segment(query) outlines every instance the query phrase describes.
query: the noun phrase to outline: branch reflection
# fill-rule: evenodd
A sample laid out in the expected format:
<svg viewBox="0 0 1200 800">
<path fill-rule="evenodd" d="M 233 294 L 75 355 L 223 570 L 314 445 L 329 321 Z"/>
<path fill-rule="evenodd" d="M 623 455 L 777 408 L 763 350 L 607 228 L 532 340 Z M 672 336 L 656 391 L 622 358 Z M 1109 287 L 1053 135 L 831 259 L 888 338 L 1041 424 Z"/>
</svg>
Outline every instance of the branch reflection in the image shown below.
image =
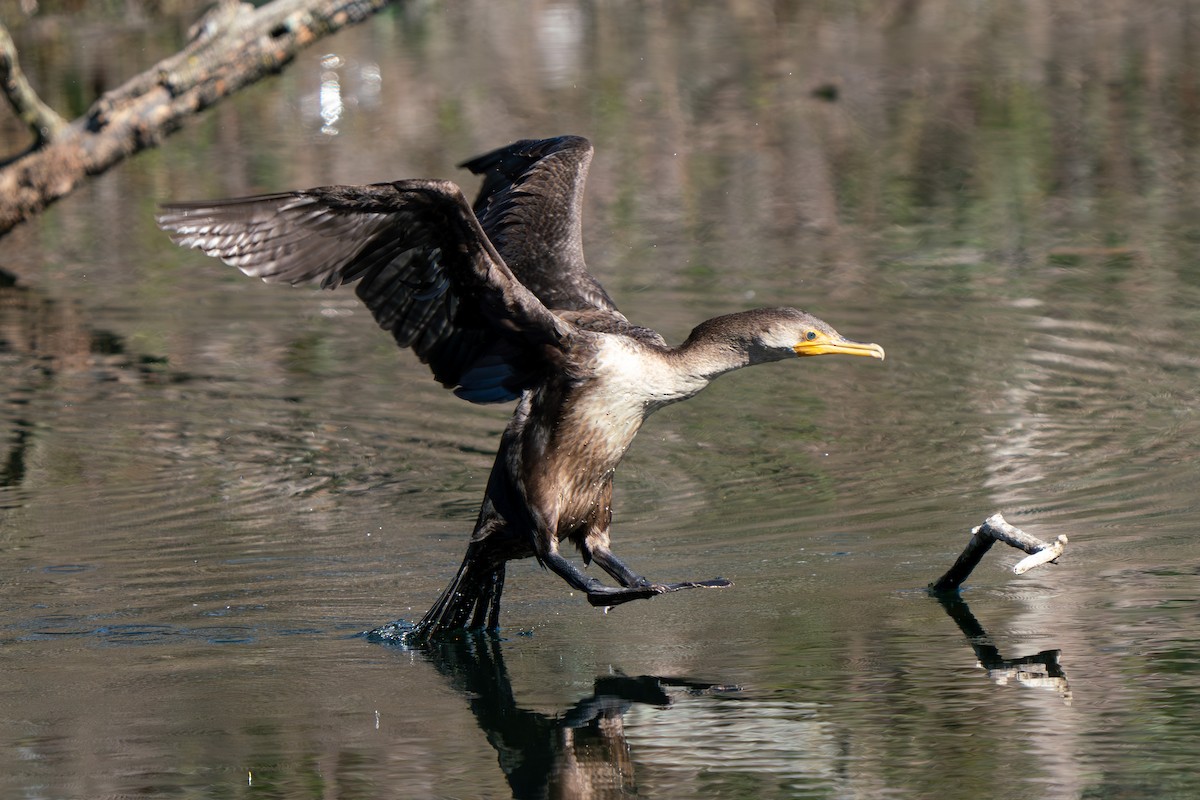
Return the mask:
<svg viewBox="0 0 1200 800">
<path fill-rule="evenodd" d="M 34 399 L 46 393 L 49 386 L 59 390 L 62 405 L 67 406 L 88 386 L 130 385 L 145 381 L 160 370 L 163 358 L 138 357 L 127 351 L 124 341 L 117 333 L 92 326 L 89 311 L 76 302 L 63 301 L 20 282 L 17 275 L 0 266 L 0 441 L 0 510 L 17 508 L 25 504 L 20 492 L 26 482 L 27 464 L 37 433 L 45 430 L 46 421 L 33 415 L 31 408 Z M 63 389 L 63 376 L 82 376 L 86 380 Z"/>
<path fill-rule="evenodd" d="M 1065 704 L 1070 704 L 1072 699 L 1071 691 L 1064 671 L 1059 661 L 1061 651 L 1057 649 L 1044 650 L 1032 655 L 1009 659 L 1005 659 L 986 631 L 974 616 L 965 600 L 957 593 L 935 593 L 934 595 L 968 640 L 982 668 L 988 671 L 988 677 L 999 685 L 1004 685 L 1013 680 L 1024 686 L 1049 689 L 1058 693 Z"/>
</svg>

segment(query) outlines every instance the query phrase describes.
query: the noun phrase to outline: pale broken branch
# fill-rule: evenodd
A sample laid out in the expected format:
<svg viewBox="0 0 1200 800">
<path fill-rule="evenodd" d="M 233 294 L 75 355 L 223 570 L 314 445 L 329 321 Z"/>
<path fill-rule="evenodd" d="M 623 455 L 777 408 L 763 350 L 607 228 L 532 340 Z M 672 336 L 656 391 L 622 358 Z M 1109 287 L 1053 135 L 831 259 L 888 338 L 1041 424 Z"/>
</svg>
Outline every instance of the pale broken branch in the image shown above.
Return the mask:
<svg viewBox="0 0 1200 800">
<path fill-rule="evenodd" d="M 130 155 L 156 145 L 185 119 L 245 86 L 282 69 L 301 49 L 338 29 L 362 21 L 388 4 L 391 0 L 275 0 L 258 8 L 235 0 L 224 0 L 192 30 L 192 39 L 187 47 L 98 99 L 84 116 L 65 124 L 48 107 L 27 117 L 20 109 L 32 106 L 36 96 L 30 88 L 24 95 L 19 85 L 10 91 L 8 81 L 0 85 L 27 123 L 40 127 L 35 147 L 0 166 L 0 238 L 22 221 L 71 192 L 86 176 L 100 174 Z M 19 75 L 14 56 L 6 75 Z"/>
<path fill-rule="evenodd" d="M 972 535 L 967 545 L 954 564 L 946 573 L 928 588 L 934 593 L 955 592 L 995 542 L 999 541 L 1031 554 L 1013 567 L 1014 574 L 1022 574 L 1033 568 L 1055 560 L 1062 555 L 1068 540 L 1065 535 L 1061 535 L 1053 542 L 1047 542 L 1030 535 L 1008 523 L 999 512 L 986 519 L 984 523 L 971 531 Z"/>
<path fill-rule="evenodd" d="M 1031 554 L 1013 566 L 1012 570 L 1014 574 L 1020 575 L 1040 565 L 1054 561 L 1062 555 L 1068 540 L 1065 535 L 1059 535 L 1056 540 L 1040 550 Z"/>
</svg>

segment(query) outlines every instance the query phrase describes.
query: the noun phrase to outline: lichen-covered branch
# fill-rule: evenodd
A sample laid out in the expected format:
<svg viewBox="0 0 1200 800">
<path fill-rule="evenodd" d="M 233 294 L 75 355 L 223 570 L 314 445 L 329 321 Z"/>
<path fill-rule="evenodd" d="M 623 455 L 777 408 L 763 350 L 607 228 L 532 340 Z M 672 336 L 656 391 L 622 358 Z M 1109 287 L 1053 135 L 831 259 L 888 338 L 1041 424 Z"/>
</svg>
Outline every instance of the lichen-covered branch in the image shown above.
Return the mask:
<svg viewBox="0 0 1200 800">
<path fill-rule="evenodd" d="M 18 62 L 15 45 L 6 27 L 0 24 L 0 87 L 18 117 L 30 127 L 36 138 L 34 148 L 38 147 L 53 139 L 68 123 L 41 100 L 28 82 Z"/>
<path fill-rule="evenodd" d="M 98 99 L 83 116 L 40 138 L 40 145 L 0 167 L 0 238 L 25 219 L 72 191 L 88 175 L 99 174 L 132 154 L 155 145 L 185 119 L 243 87 L 282 69 L 302 48 L 343 27 L 360 22 L 387 5 L 391 0 L 276 0 L 259 8 L 234 0 L 223 0 L 192 29 L 192 39 L 186 48 Z"/>
</svg>

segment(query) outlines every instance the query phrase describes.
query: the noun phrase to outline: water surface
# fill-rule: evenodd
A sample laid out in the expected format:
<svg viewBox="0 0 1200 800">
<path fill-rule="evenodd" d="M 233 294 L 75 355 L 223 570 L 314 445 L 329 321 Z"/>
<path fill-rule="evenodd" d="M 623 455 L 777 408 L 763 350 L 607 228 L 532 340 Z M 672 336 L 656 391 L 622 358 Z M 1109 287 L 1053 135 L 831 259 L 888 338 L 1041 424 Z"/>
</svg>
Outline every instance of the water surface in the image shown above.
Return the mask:
<svg viewBox="0 0 1200 800">
<path fill-rule="evenodd" d="M 1200 619 L 1197 615 L 1200 286 L 1196 21 L 1186 2 L 1084 9 L 1052 4 L 755 5 L 477 4 L 399 7 L 302 55 L 290 69 L 202 116 L 154 150 L 97 179 L 0 243 L 0 452 L 0 795 L 19 797 L 489 797 L 520 796 L 1023 798 L 1195 797 L 1200 727 Z M 757 305 L 796 304 L 887 350 L 887 362 L 824 358 L 741 371 L 649 421 L 617 477 L 616 551 L 655 580 L 730 577 L 734 589 L 673 595 L 600 613 L 530 562 L 511 567 L 501 634 L 420 652 L 372 644 L 356 634 L 388 620 L 419 617 L 458 565 L 507 410 L 458 403 L 378 330 L 352 294 L 261 285 L 216 262 L 172 247 L 151 221 L 157 202 L 416 176 L 454 176 L 457 161 L 517 138 L 571 132 L 596 142 L 584 233 L 591 266 L 627 315 L 678 342 L 704 317 Z M 79 113 L 90 90 L 112 86 L 178 46 L 185 20 L 88 15 L 69 21 L 51 7 L 14 29 L 31 77 L 57 107 Z M 968 582 L 961 604 L 941 605 L 922 590 L 951 563 L 973 526 L 998 509 L 1035 536 L 1071 538 L 1062 562 L 1017 578 L 1007 571 L 1020 555 L 995 548 Z M 4 141 L 19 147 L 21 132 L 5 120 Z"/>
</svg>

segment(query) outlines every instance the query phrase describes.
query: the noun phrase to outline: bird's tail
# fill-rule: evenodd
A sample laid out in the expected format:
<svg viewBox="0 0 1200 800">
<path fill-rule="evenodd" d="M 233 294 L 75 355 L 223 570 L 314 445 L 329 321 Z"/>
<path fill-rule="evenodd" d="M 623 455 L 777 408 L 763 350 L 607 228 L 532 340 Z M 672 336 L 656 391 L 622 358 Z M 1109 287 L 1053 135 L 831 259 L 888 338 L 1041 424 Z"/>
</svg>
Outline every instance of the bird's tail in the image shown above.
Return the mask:
<svg viewBox="0 0 1200 800">
<path fill-rule="evenodd" d="M 457 631 L 466 630 L 493 630 L 498 629 L 500 602 L 505 576 L 505 561 L 494 556 L 482 540 L 470 543 L 465 557 L 455 576 L 433 605 L 408 635 L 408 640 L 425 641 Z"/>
</svg>

